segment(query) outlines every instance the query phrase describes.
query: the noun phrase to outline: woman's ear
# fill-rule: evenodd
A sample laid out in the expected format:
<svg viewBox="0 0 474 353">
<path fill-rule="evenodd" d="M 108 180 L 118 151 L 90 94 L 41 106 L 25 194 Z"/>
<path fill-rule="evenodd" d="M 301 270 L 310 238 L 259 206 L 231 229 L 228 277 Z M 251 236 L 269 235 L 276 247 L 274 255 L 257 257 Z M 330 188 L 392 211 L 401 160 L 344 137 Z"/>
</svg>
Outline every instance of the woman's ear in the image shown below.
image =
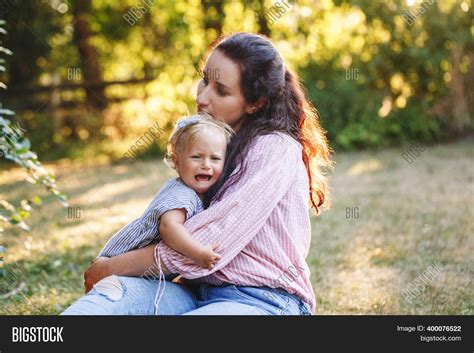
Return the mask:
<svg viewBox="0 0 474 353">
<path fill-rule="evenodd" d="M 246 110 L 245 110 L 247 114 L 252 114 L 254 113 L 263 107 L 266 102 L 266 98 L 265 97 L 261 97 L 254 103 L 248 104 Z"/>
</svg>

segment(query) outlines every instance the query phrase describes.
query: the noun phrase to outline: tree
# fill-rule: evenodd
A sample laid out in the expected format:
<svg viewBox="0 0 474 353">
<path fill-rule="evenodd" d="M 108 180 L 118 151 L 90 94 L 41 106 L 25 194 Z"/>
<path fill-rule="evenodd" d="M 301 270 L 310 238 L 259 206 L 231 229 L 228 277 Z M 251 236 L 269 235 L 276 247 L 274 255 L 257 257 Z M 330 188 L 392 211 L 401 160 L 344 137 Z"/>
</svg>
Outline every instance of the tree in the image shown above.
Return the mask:
<svg viewBox="0 0 474 353">
<path fill-rule="evenodd" d="M 88 84 L 100 82 L 102 79 L 102 73 L 99 61 L 99 57 L 97 51 L 90 41 L 93 34 L 88 21 L 88 16 L 91 16 L 91 0 L 78 0 L 73 2 L 73 12 L 74 18 L 73 22 L 74 34 L 74 40 L 77 46 L 84 72 L 84 78 L 86 89 L 87 102 L 91 106 L 97 108 L 103 108 L 106 104 L 106 98 L 103 87 L 88 87 Z"/>
<path fill-rule="evenodd" d="M 204 22 L 203 24 L 210 41 L 216 39 L 222 32 L 222 27 L 225 16 L 223 9 L 225 2 L 221 0 L 201 0 L 202 9 L 204 16 Z"/>
<path fill-rule="evenodd" d="M 271 36 L 271 29 L 269 28 L 267 20 L 265 14 L 266 16 L 266 11 L 264 3 L 264 0 L 257 0 L 257 9 L 256 13 L 258 25 L 259 25 L 259 32 L 269 37 Z"/>
</svg>

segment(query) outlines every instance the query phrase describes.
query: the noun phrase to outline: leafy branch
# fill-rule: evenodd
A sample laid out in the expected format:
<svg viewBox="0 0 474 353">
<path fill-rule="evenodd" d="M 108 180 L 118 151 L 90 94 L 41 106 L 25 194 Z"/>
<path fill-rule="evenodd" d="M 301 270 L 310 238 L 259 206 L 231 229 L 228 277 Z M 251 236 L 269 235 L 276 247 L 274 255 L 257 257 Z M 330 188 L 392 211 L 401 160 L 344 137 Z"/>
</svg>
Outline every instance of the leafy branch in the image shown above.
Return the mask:
<svg viewBox="0 0 474 353">
<path fill-rule="evenodd" d="M 18 123 L 15 127 L 5 116 L 13 116 L 14 112 L 8 109 L 3 108 L 0 102 L 0 158 L 8 159 L 21 166 L 27 173 L 26 181 L 35 184 L 41 184 L 60 201 L 63 207 L 68 207 L 67 196 L 58 190 L 54 176 L 47 171 L 42 165 L 38 158 L 36 153 L 30 150 L 31 146 L 29 139 L 24 136 L 25 130 L 20 127 Z M 25 221 L 29 216 L 33 205 L 41 205 L 42 201 L 41 197 L 36 196 L 31 198 L 21 200 L 19 206 L 15 206 L 6 200 L 0 198 L 0 221 L 9 223 L 18 227 L 29 232 L 30 228 Z M 2 46 L 0 41 L 0 52 L 9 55 L 13 54 L 10 50 Z M 0 34 L 7 34 L 6 30 L 4 29 L 5 21 L 0 19 Z M 0 57 L 0 71 L 5 72 L 4 59 Z M 7 87 L 5 83 L 0 81 L 0 89 L 6 89 Z"/>
</svg>

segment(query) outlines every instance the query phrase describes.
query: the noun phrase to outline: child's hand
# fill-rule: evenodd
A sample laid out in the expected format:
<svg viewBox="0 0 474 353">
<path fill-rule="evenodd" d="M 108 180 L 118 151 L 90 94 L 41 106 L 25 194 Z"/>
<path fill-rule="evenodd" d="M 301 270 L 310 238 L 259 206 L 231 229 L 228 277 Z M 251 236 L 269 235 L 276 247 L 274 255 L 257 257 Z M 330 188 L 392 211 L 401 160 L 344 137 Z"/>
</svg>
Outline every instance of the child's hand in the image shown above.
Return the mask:
<svg viewBox="0 0 474 353">
<path fill-rule="evenodd" d="M 194 260 L 198 265 L 204 268 L 211 269 L 214 267 L 217 262 L 221 257 L 219 254 L 214 251 L 219 245 L 220 244 L 211 244 L 213 245 L 209 245 L 203 246 L 199 254 Z"/>
</svg>

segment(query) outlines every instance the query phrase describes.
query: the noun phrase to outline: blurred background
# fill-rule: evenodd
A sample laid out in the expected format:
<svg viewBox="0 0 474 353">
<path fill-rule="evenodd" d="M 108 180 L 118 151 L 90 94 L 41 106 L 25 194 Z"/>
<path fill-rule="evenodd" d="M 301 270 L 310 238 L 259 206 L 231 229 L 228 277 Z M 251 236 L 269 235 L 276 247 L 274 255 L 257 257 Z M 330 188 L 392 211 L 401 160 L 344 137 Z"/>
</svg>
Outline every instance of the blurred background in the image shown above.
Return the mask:
<svg viewBox="0 0 474 353">
<path fill-rule="evenodd" d="M 431 123 L 441 126 L 443 138 L 459 137 L 472 128 L 473 92 L 474 62 L 473 13 L 471 1 L 322 1 L 298 1 L 281 13 L 271 12 L 272 2 L 263 0 L 195 1 L 117 1 L 97 0 L 70 1 L 50 0 L 14 4 L 7 18 L 5 46 L 15 54 L 6 58 L 8 89 L 2 92 L 3 104 L 17 113 L 16 118 L 29 133 L 33 146 L 43 159 L 88 156 L 103 154 L 120 158 L 129 146 L 155 122 L 164 127 L 179 116 L 195 110 L 194 101 L 200 66 L 210 44 L 222 33 L 245 31 L 263 33 L 271 38 L 289 65 L 300 74 L 311 99 L 319 111 L 333 147 L 347 149 L 388 146 L 427 137 Z"/>
<path fill-rule="evenodd" d="M 17 137 L 11 147 L 17 157 L 1 158 L 0 231 L 4 270 L 0 309 L 6 313 L 57 313 L 82 293 L 81 273 L 108 238 L 130 220 L 138 217 L 172 171 L 162 164 L 163 151 L 174 121 L 182 115 L 195 112 L 195 94 L 201 68 L 210 44 L 221 35 L 243 30 L 270 36 L 290 68 L 299 74 L 310 99 L 317 108 L 335 153 L 336 168 L 331 178 L 334 202 L 332 210 L 313 218 L 313 243 L 309 259 L 320 313 L 440 313 L 473 314 L 472 293 L 473 170 L 472 166 L 474 91 L 474 16 L 472 0 L 395 0 L 379 1 L 309 0 L 289 1 L 249 0 L 199 1 L 133 0 L 46 0 L 26 2 L 6 0 L 0 2 L 1 30 L 1 109 L 3 136 Z M 438 276 L 420 283 L 419 278 L 431 265 L 441 269 Z M 136 144 L 157 127 L 162 131 L 146 143 Z M 45 191 L 34 184 L 45 184 Z"/>
</svg>

